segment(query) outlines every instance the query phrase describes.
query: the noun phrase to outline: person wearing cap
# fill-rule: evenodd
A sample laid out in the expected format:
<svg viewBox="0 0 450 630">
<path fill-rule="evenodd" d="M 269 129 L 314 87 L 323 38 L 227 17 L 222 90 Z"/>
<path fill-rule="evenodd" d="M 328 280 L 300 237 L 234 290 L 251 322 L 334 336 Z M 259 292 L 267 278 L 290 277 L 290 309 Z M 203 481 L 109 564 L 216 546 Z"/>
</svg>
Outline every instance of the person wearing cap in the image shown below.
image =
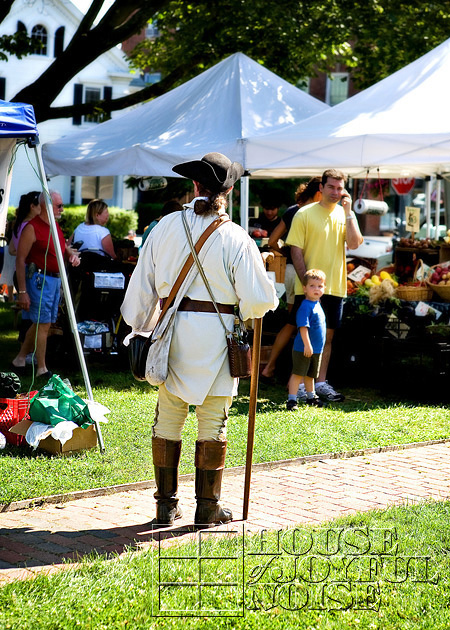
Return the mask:
<svg viewBox="0 0 450 630">
<path fill-rule="evenodd" d="M 257 218 L 250 219 L 248 227 L 266 231 L 269 238 L 275 229 L 281 221 L 281 217 L 278 216 L 279 208 L 279 204 L 273 198 L 265 197 L 262 201 L 262 205 L 263 211 L 262 215 Z"/>
<path fill-rule="evenodd" d="M 200 274 L 196 274 L 178 309 L 169 354 L 168 379 L 160 386 L 153 427 L 152 447 L 156 486 L 156 522 L 161 525 L 170 525 L 182 515 L 177 496 L 178 471 L 181 449 L 181 433 L 191 404 L 196 406 L 198 429 L 195 453 L 196 524 L 211 525 L 230 521 L 233 513 L 219 503 L 227 445 L 226 428 L 229 408 L 237 391 L 238 380 L 230 376 L 225 332 Z M 229 330 L 233 329 L 235 304 L 239 307 L 243 319 L 260 318 L 269 310 L 277 308 L 278 302 L 274 287 L 267 275 L 257 246 L 244 229 L 231 221 L 224 223 L 210 235 L 200 252 L 199 257 L 223 319 Z M 131 278 L 122 308 L 122 316 L 134 331 L 148 331 L 159 300 L 167 297 L 190 251 L 180 211 L 162 218 L 150 234 L 143 247 L 135 270 Z M 200 159 L 173 166 L 174 172 L 193 181 L 195 198 L 183 208 L 194 243 L 218 216 L 226 213 L 227 194 L 245 171 L 242 166 L 219 153 L 210 153 Z"/>
</svg>

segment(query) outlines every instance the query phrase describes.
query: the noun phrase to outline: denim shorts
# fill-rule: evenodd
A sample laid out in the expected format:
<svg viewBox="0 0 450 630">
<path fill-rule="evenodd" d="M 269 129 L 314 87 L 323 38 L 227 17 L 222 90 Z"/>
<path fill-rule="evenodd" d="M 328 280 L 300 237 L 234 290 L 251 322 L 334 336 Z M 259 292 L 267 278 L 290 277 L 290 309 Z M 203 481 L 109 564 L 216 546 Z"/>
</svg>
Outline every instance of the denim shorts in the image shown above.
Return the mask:
<svg viewBox="0 0 450 630">
<path fill-rule="evenodd" d="M 27 290 L 30 300 L 29 318 L 34 323 L 54 323 L 57 319 L 58 309 L 60 298 L 60 292 L 61 282 L 60 278 L 46 276 L 44 282 L 44 274 L 35 272 L 32 277 L 26 279 Z"/>
</svg>

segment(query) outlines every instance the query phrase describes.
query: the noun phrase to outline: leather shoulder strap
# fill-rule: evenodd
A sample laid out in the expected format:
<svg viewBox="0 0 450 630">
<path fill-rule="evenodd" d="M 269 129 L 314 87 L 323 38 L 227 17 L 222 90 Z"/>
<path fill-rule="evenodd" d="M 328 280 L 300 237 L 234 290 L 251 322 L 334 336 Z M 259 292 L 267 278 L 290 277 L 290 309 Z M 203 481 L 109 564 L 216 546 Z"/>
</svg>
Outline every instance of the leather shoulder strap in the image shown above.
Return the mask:
<svg viewBox="0 0 450 630">
<path fill-rule="evenodd" d="M 161 321 L 165 313 L 172 303 L 187 274 L 193 263 L 193 258 L 192 253 L 190 253 L 179 274 L 166 300 L 159 316 L 158 323 Z M 224 223 L 230 221 L 230 218 L 226 215 L 221 215 L 211 223 L 202 234 L 195 245 L 195 250 L 198 254 L 205 242 L 214 231 Z"/>
</svg>

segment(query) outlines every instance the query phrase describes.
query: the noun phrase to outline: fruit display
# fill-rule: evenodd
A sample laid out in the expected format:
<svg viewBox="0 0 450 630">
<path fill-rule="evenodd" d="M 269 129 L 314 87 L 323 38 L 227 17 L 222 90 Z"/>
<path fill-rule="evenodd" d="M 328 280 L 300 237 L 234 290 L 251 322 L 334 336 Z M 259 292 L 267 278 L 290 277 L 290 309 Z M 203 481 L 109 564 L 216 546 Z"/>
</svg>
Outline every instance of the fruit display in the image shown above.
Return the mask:
<svg viewBox="0 0 450 630">
<path fill-rule="evenodd" d="M 256 239 L 257 238 L 265 238 L 268 236 L 268 232 L 266 230 L 258 228 L 256 228 L 251 232 L 251 236 Z"/>
<path fill-rule="evenodd" d="M 429 275 L 427 279 L 430 284 L 442 286 L 450 286 L 450 265 L 444 266 L 445 265 L 439 266 L 439 265 L 435 267 L 433 272 Z"/>
<path fill-rule="evenodd" d="M 448 244 L 450 244 L 450 230 L 447 230 L 446 236 L 444 238 L 444 242 Z"/>
<path fill-rule="evenodd" d="M 358 264 L 361 262 L 357 259 L 353 259 L 347 263 L 346 267 L 347 271 L 347 295 L 353 295 L 364 282 L 366 278 L 370 277 L 371 273 L 371 270 L 362 264 Z"/>
<path fill-rule="evenodd" d="M 435 248 L 439 246 L 439 242 L 436 240 L 430 238 L 418 239 L 413 238 L 401 237 L 398 243 L 398 247 L 410 248 L 415 249 L 431 249 Z"/>
<path fill-rule="evenodd" d="M 399 286 L 399 284 L 395 278 L 391 274 L 384 270 L 379 273 L 379 275 L 375 274 L 366 279 L 364 283 L 366 287 L 379 286 L 386 280 L 395 288 Z"/>
</svg>

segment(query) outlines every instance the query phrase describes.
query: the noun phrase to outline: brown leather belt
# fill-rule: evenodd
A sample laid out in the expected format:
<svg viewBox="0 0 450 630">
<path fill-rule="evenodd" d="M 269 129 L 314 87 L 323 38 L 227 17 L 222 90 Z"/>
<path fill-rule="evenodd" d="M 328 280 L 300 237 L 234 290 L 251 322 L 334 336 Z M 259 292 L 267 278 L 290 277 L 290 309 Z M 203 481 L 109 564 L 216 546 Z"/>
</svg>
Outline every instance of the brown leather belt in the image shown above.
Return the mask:
<svg viewBox="0 0 450 630">
<path fill-rule="evenodd" d="M 212 301 L 207 301 L 193 300 L 185 296 L 181 301 L 177 311 L 205 312 L 210 313 L 216 313 L 216 310 Z M 230 304 L 223 304 L 217 303 L 217 306 L 220 313 L 227 314 L 234 314 L 234 305 Z"/>
</svg>

